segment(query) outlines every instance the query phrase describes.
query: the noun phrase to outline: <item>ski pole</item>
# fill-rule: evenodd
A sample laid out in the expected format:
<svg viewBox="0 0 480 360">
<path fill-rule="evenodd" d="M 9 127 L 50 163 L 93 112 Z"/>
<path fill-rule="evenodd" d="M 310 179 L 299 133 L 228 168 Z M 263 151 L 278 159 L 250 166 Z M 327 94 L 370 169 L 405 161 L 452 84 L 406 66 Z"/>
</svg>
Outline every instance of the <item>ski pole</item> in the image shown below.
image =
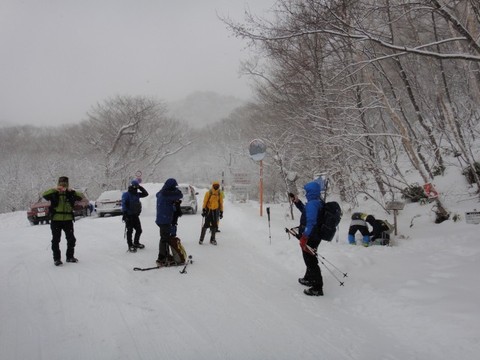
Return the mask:
<svg viewBox="0 0 480 360">
<path fill-rule="evenodd" d="M 317 257 L 322 259 L 329 263 L 334 269 L 341 273 L 342 273 L 343 277 L 348 277 L 348 274 L 342 271 L 332 263 L 329 261 L 324 257 L 318 253 L 316 249 L 306 245 L 309 252 Z M 320 259 L 319 260 L 320 262 Z M 323 262 L 322 263 L 323 265 Z"/>
<path fill-rule="evenodd" d="M 271 234 L 270 219 L 270 207 L 267 207 L 266 209 L 268 220 L 269 232 L 269 236 L 270 244 L 271 246 Z"/>
<path fill-rule="evenodd" d="M 297 229 L 300 227 L 295 227 L 290 229 L 286 228 L 285 229 L 286 233 L 289 235 L 289 239 L 291 234 L 292 235 L 298 239 L 298 234 L 295 229 Z"/>
<path fill-rule="evenodd" d="M 188 265 L 188 264 L 193 262 L 192 257 L 192 255 L 189 255 L 184 267 L 180 272 L 182 274 L 183 274 L 187 273 L 186 269 Z"/>
<path fill-rule="evenodd" d="M 324 257 L 318 253 L 316 253 L 317 255 L 317 257 L 319 257 L 326 261 L 327 262 L 339 272 L 342 273 L 343 277 L 348 277 L 348 273 L 342 271 L 332 263 Z"/>
<path fill-rule="evenodd" d="M 344 286 L 344 282 L 340 281 L 338 278 L 330 269 L 323 261 L 319 259 L 319 261 L 329 272 L 339 283 L 339 286 Z M 317 258 L 318 260 L 318 255 Z"/>
</svg>

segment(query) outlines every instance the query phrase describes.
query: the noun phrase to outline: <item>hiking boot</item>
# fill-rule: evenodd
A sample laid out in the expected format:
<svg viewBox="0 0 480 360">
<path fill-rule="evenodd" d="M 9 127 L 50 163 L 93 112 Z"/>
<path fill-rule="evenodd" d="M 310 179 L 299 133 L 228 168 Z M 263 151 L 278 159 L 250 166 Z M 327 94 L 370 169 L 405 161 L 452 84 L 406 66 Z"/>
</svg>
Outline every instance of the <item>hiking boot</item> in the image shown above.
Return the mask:
<svg viewBox="0 0 480 360">
<path fill-rule="evenodd" d="M 311 296 L 323 296 L 324 294 L 322 289 L 315 289 L 314 287 L 310 287 L 312 288 L 306 289 L 304 290 L 304 294 Z"/>
<path fill-rule="evenodd" d="M 71 263 L 77 263 L 78 261 L 78 259 L 74 257 L 70 257 L 72 258 L 68 258 L 67 257 L 66 262 Z"/>
<path fill-rule="evenodd" d="M 306 286 L 310 287 L 314 285 L 314 282 L 310 280 L 304 278 L 300 278 L 299 277 L 298 282 L 301 284 L 305 286 Z"/>
<path fill-rule="evenodd" d="M 142 244 L 140 243 L 134 243 L 133 246 L 134 247 L 138 249 L 142 249 L 146 247 Z"/>
<path fill-rule="evenodd" d="M 203 240 L 199 240 L 199 244 L 202 245 L 203 244 Z"/>
<path fill-rule="evenodd" d="M 54 264 L 55 266 L 59 266 L 63 264 L 64 263 L 60 260 L 54 260 Z"/>
<path fill-rule="evenodd" d="M 210 242 L 212 245 L 217 245 L 217 241 L 215 239 L 211 239 Z"/>
<path fill-rule="evenodd" d="M 129 252 L 135 253 L 137 250 L 137 248 L 132 245 L 129 245 L 128 249 L 128 253 Z"/>
</svg>

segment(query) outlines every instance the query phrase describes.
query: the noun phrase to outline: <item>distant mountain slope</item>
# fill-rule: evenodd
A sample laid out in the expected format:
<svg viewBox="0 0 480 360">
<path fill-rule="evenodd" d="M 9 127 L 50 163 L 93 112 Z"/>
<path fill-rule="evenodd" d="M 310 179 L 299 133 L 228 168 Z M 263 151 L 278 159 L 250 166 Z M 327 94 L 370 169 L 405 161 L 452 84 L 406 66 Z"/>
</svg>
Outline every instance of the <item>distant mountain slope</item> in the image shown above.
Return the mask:
<svg viewBox="0 0 480 360">
<path fill-rule="evenodd" d="M 195 92 L 187 96 L 185 99 L 174 102 L 168 104 L 171 115 L 180 120 L 184 120 L 190 124 L 193 127 L 199 128 L 220 120 L 226 117 L 236 108 L 245 104 L 245 101 L 231 96 L 226 96 L 220 95 L 214 92 Z"/>
</svg>

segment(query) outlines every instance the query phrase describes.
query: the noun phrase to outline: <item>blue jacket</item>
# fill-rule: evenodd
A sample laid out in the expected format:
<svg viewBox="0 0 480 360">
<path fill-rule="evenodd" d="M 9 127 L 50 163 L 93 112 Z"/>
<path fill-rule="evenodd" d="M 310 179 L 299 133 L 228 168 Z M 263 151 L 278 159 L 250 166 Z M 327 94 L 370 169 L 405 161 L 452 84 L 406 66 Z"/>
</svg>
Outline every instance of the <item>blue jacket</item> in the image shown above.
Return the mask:
<svg viewBox="0 0 480 360">
<path fill-rule="evenodd" d="M 298 234 L 301 236 L 303 234 L 306 224 L 305 206 L 303 202 L 299 199 L 298 199 L 294 204 L 300 212 L 301 213 L 300 222 L 298 229 Z"/>
<path fill-rule="evenodd" d="M 182 192 L 177 188 L 178 184 L 176 180 L 170 177 L 164 184 L 161 190 L 156 194 L 157 199 L 156 210 L 156 224 L 160 226 L 161 225 L 172 224 L 173 217 L 175 210 L 175 202 L 183 198 Z"/>
<path fill-rule="evenodd" d="M 306 221 L 305 229 L 303 233 L 308 237 L 312 234 L 312 231 L 316 225 L 317 221 L 318 212 L 322 209 L 323 205 L 323 201 L 319 198 L 322 190 L 321 186 L 317 181 L 313 181 L 305 184 L 304 188 L 306 192 L 306 197 L 307 201 L 304 212 L 305 213 Z"/>
<path fill-rule="evenodd" d="M 130 185 L 127 192 L 122 193 L 122 212 L 128 216 L 136 215 L 138 216 L 141 212 L 142 207 L 141 205 L 140 198 L 148 196 L 148 192 L 144 188 L 139 186 L 138 189 Z"/>
</svg>

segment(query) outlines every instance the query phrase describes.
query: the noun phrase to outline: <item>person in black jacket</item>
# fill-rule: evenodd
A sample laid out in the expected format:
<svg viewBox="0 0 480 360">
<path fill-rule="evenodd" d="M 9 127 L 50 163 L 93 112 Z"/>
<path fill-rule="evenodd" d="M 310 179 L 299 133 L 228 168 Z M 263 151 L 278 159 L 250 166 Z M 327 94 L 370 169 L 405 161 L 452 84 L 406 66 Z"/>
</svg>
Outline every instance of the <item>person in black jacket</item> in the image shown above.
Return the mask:
<svg viewBox="0 0 480 360">
<path fill-rule="evenodd" d="M 62 265 L 60 247 L 61 231 L 65 233 L 67 244 L 66 257 L 66 261 L 70 263 L 75 263 L 79 261 L 74 256 L 76 241 L 74 233 L 74 211 L 75 201 L 80 200 L 85 196 L 83 194 L 74 190 L 69 187 L 69 178 L 65 176 L 59 177 L 57 187 L 45 191 L 41 196 L 52 203 L 49 208 L 51 219 L 52 244 L 51 248 L 53 253 L 54 264 L 57 266 Z"/>
<path fill-rule="evenodd" d="M 156 205 L 156 218 L 155 223 L 160 227 L 160 232 L 159 251 L 157 261 L 157 265 L 162 266 L 169 265 L 171 260 L 169 257 L 169 242 L 172 236 L 172 226 L 175 221 L 176 224 L 175 213 L 179 207 L 175 205 L 183 198 L 183 194 L 178 188 L 178 184 L 175 178 L 168 178 L 165 182 L 161 190 L 156 195 L 157 200 Z"/>
<path fill-rule="evenodd" d="M 368 215 L 366 218 L 366 222 L 372 226 L 372 230 L 369 234 L 371 237 L 369 242 L 373 242 L 380 239 L 381 245 L 388 245 L 390 240 L 390 227 L 382 220 L 377 219 L 372 215 Z"/>
<path fill-rule="evenodd" d="M 137 180 L 132 180 L 127 192 L 124 192 L 122 196 L 122 211 L 123 215 L 122 219 L 126 225 L 126 232 L 128 251 L 135 252 L 139 249 L 143 249 L 145 246 L 139 242 L 142 231 L 141 223 L 139 218 L 142 208 L 140 198 L 148 197 L 148 192 L 141 186 Z M 135 229 L 135 236 L 132 242 L 132 236 Z"/>
</svg>

